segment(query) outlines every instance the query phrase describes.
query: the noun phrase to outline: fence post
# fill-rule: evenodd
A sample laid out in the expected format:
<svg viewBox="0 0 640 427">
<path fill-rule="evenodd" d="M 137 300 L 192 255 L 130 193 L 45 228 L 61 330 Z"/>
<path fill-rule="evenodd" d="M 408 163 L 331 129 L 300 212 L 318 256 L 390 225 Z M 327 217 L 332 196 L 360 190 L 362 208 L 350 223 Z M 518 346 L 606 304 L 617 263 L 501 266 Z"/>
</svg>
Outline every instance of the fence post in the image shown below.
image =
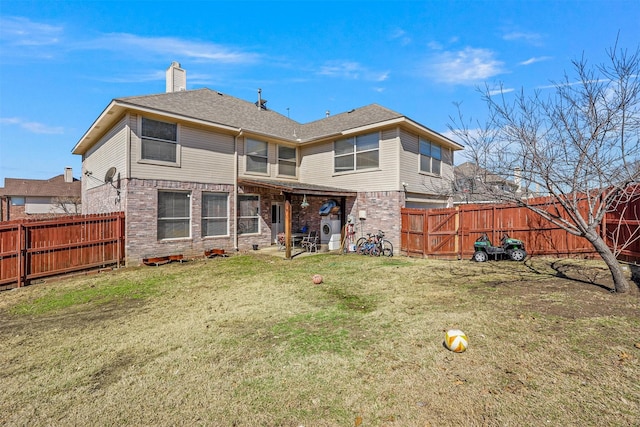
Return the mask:
<svg viewBox="0 0 640 427">
<path fill-rule="evenodd" d="M 18 236 L 17 240 L 18 252 L 17 257 L 18 267 L 17 288 L 21 287 L 25 284 L 26 280 L 26 248 L 25 227 L 21 222 L 18 226 Z"/>
<path fill-rule="evenodd" d="M 463 222 L 463 210 L 459 205 L 456 209 L 456 220 L 455 224 L 456 230 L 455 252 L 457 253 L 458 259 L 462 259 L 463 245 L 463 234 L 461 226 Z"/>
<path fill-rule="evenodd" d="M 124 257 L 124 239 L 125 217 L 123 212 L 119 212 L 117 219 L 117 237 L 118 241 L 117 268 L 119 269 Z"/>
<path fill-rule="evenodd" d="M 456 206 L 456 218 L 455 222 L 456 232 L 455 242 L 453 242 L 453 250 L 458 256 L 458 258 L 462 258 L 461 254 L 460 253 L 460 208 Z"/>
<path fill-rule="evenodd" d="M 423 253 L 423 257 L 427 257 L 430 252 L 430 237 L 428 225 L 429 223 L 429 210 L 425 210 L 422 215 L 423 223 L 423 247 L 422 251 Z"/>
</svg>

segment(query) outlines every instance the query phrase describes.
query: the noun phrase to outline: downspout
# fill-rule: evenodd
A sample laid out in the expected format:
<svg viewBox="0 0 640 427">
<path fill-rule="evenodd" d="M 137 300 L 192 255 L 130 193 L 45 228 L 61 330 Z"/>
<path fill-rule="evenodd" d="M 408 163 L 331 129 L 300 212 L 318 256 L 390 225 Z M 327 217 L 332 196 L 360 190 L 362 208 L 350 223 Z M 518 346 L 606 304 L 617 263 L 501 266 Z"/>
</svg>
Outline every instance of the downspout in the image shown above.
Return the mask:
<svg viewBox="0 0 640 427">
<path fill-rule="evenodd" d="M 238 242 L 238 189 L 238 176 L 239 172 L 238 163 L 238 140 L 243 134 L 243 130 L 244 129 L 240 128 L 238 134 L 234 138 L 234 172 L 233 170 L 234 178 L 233 190 L 234 196 L 234 206 L 233 210 L 234 214 L 234 230 L 233 239 L 234 249 L 236 252 L 239 251 Z"/>
<path fill-rule="evenodd" d="M 127 194 L 128 196 L 129 183 L 131 182 L 132 172 L 132 146 L 132 140 L 131 135 L 132 131 L 130 122 L 131 118 L 131 114 L 127 112 L 127 126 L 128 130 L 126 133 L 127 155 L 125 161 L 125 165 L 126 169 L 124 178 L 126 182 L 125 196 L 124 198 L 125 204 L 125 208 L 121 204 L 120 209 L 126 212 L 126 204 L 128 200 Z M 125 219 L 126 222 L 126 216 Z"/>
</svg>

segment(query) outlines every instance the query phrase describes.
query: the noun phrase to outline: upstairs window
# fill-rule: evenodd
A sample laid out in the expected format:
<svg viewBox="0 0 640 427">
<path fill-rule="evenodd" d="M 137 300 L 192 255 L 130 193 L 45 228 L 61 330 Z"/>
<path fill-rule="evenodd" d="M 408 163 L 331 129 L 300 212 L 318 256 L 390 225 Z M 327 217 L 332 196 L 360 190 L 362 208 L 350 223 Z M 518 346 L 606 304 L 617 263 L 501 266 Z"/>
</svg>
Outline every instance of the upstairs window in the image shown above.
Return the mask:
<svg viewBox="0 0 640 427">
<path fill-rule="evenodd" d="M 420 171 L 426 173 L 437 175 L 441 175 L 442 150 L 440 146 L 427 140 L 420 138 Z"/>
<path fill-rule="evenodd" d="M 263 141 L 248 139 L 246 141 L 246 171 L 255 173 L 268 174 L 268 143 Z"/>
<path fill-rule="evenodd" d="M 190 192 L 158 191 L 158 211 L 157 226 L 158 240 L 182 238 L 186 238 L 190 237 L 190 223 L 191 219 L 190 200 Z"/>
<path fill-rule="evenodd" d="M 141 159 L 144 160 L 158 161 L 172 163 L 177 163 L 178 157 L 177 153 L 178 149 L 177 138 L 177 124 L 164 122 L 159 121 L 142 117 L 141 124 Z"/>
<path fill-rule="evenodd" d="M 202 236 L 206 237 L 217 236 L 224 236 L 228 235 L 228 193 L 202 193 Z"/>
<path fill-rule="evenodd" d="M 334 145 L 334 173 L 354 171 L 377 168 L 379 167 L 379 136 L 377 132 L 336 141 Z"/>
<path fill-rule="evenodd" d="M 278 174 L 281 175 L 296 177 L 296 167 L 297 161 L 296 148 L 294 148 L 283 146 L 278 146 Z"/>
</svg>

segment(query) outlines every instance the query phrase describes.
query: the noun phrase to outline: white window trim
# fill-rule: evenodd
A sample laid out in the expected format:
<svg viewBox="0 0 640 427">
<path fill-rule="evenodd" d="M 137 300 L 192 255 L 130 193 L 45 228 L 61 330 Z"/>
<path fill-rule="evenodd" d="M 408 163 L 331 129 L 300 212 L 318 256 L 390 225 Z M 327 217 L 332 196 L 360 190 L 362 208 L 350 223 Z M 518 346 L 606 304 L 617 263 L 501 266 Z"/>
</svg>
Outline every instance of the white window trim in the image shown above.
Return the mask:
<svg viewBox="0 0 640 427">
<path fill-rule="evenodd" d="M 277 172 L 278 170 L 277 176 L 287 178 L 298 178 L 298 161 L 299 151 L 297 147 L 290 147 L 281 145 L 277 145 Z M 295 168 L 295 175 L 283 174 L 280 171 L 280 161 L 282 160 L 288 163 L 292 163 Z M 280 159 L 280 149 L 281 147 L 289 148 L 293 149 L 295 153 L 295 157 L 293 161 L 288 159 Z"/>
<path fill-rule="evenodd" d="M 142 151 L 143 139 L 148 139 L 166 142 L 172 142 L 170 141 L 143 137 L 142 132 L 142 120 L 144 116 L 138 115 L 137 121 L 138 135 L 137 159 L 137 163 L 142 164 L 147 164 L 174 167 L 181 167 L 181 149 L 182 147 L 180 143 L 181 137 L 181 125 L 178 123 L 155 119 L 156 118 L 145 117 L 148 119 L 176 125 L 176 162 L 172 162 L 142 158 Z"/>
<path fill-rule="evenodd" d="M 370 134 L 374 133 L 378 135 L 378 147 L 374 149 L 363 150 L 357 151 L 357 136 L 368 135 L 368 134 L 364 134 L 354 136 L 346 138 L 340 138 L 340 140 L 354 139 L 353 149 L 353 153 L 336 154 L 335 147 L 337 140 L 333 142 L 333 176 L 337 176 L 342 175 L 358 173 L 367 173 L 381 170 L 380 165 L 380 132 L 374 132 Z M 378 151 L 378 166 L 369 168 L 361 169 L 357 169 L 357 154 L 364 153 Z M 335 159 L 339 157 L 345 157 L 348 156 L 353 156 L 353 169 L 350 170 L 338 171 L 335 170 Z"/>
<path fill-rule="evenodd" d="M 188 228 L 189 232 L 188 236 L 179 237 L 171 238 L 163 238 L 161 239 L 157 237 L 159 231 L 156 229 L 156 237 L 158 242 L 164 242 L 184 240 L 192 240 L 193 214 L 193 195 L 192 191 L 184 191 L 172 189 L 158 189 L 158 195 L 160 192 L 173 193 L 185 193 L 190 200 L 189 205 L 189 223 Z M 161 219 L 158 215 L 158 207 L 156 201 L 156 226 L 157 228 L 157 224 Z M 180 219 L 176 217 L 171 219 Z"/>
<path fill-rule="evenodd" d="M 226 234 L 222 235 L 206 235 L 202 234 L 201 238 L 205 239 L 228 238 L 230 235 L 230 215 L 229 196 L 230 198 L 229 192 L 219 191 L 203 191 L 201 194 L 201 198 L 204 199 L 205 194 L 226 194 L 226 205 L 227 209 L 226 218 Z M 201 215 L 201 222 L 206 218 L 220 218 L 218 217 L 205 217 Z M 201 233 L 203 228 L 201 223 Z M 203 200 L 200 203 L 204 204 Z"/>
<path fill-rule="evenodd" d="M 270 176 L 269 152 L 269 148 L 270 144 L 266 141 L 250 138 L 245 138 L 244 144 L 245 152 L 245 174 L 250 175 L 266 176 Z M 253 156 L 255 157 L 264 158 L 266 162 L 266 172 L 249 171 L 248 167 L 249 157 L 251 157 L 248 152 L 248 144 L 251 139 L 251 141 L 260 142 L 266 144 L 267 148 L 267 152 L 265 156 Z"/>
</svg>

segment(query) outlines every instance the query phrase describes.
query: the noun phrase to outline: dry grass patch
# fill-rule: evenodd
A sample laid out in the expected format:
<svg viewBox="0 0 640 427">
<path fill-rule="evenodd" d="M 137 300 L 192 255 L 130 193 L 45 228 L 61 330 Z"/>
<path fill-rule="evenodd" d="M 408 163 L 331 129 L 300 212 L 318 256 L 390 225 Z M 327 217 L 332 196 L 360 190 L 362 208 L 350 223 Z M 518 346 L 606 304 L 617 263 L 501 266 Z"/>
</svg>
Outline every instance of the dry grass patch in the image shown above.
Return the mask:
<svg viewBox="0 0 640 427">
<path fill-rule="evenodd" d="M 372 426 L 477 425 L 635 425 L 640 416 L 640 348 L 639 292 L 614 296 L 605 289 L 610 286 L 599 262 L 537 259 L 527 263 L 417 260 L 398 257 L 390 259 L 325 254 L 288 261 L 254 253 L 230 258 L 122 270 L 108 274 L 82 277 L 0 293 L 0 381 L 6 398 L 0 402 L 0 425 L 127 425 L 329 426 L 367 425 Z M 471 337 L 468 352 L 454 355 L 442 346 L 445 329 L 460 328 Z M 311 275 L 323 274 L 324 284 L 312 285 Z"/>
</svg>

